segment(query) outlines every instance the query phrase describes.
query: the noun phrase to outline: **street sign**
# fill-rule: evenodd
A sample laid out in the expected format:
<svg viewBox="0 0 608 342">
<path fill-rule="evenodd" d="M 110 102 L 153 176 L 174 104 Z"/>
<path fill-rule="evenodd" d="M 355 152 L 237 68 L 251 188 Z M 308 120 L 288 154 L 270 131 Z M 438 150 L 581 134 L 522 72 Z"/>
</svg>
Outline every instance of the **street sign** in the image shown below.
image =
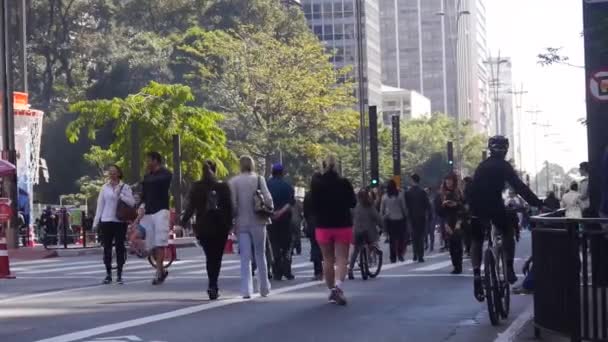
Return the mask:
<svg viewBox="0 0 608 342">
<path fill-rule="evenodd" d="M 591 76 L 589 82 L 589 89 L 590 93 L 596 100 L 603 101 L 608 101 L 608 70 L 606 71 L 602 71 L 594 72 Z"/>
</svg>

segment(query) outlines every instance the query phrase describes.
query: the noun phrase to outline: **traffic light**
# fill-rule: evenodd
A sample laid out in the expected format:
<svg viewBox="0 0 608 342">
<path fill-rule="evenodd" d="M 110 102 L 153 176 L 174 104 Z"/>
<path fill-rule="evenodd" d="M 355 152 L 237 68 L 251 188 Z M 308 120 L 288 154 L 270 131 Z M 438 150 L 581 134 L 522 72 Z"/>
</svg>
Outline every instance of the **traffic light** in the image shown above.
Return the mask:
<svg viewBox="0 0 608 342">
<path fill-rule="evenodd" d="M 378 141 L 378 123 L 377 106 L 369 106 L 369 126 L 370 148 L 370 155 L 371 161 L 370 165 L 371 173 L 371 186 L 375 187 L 379 185 L 379 164 Z"/>
<path fill-rule="evenodd" d="M 447 144 L 447 158 L 449 166 L 452 167 L 454 166 L 454 157 L 453 144 L 450 140 Z"/>
</svg>

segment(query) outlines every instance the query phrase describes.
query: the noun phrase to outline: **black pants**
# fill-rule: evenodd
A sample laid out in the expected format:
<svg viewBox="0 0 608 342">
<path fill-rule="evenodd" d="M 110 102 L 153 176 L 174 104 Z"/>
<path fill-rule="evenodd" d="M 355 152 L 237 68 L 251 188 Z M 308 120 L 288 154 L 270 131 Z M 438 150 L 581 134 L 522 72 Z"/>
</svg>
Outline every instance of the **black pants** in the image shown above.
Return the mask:
<svg viewBox="0 0 608 342">
<path fill-rule="evenodd" d="M 471 219 L 468 217 L 464 217 L 462 223 L 462 235 L 461 237 L 463 241 L 464 247 L 464 251 L 468 254 L 470 254 L 471 247 L 472 241 L 472 232 Z"/>
<path fill-rule="evenodd" d="M 399 258 L 403 258 L 405 254 L 406 250 L 407 243 L 406 238 L 406 224 L 404 220 L 394 220 L 386 219 L 386 229 L 388 233 L 389 238 L 390 250 L 390 258 L 391 262 L 395 262 Z"/>
<path fill-rule="evenodd" d="M 507 261 L 507 266 L 512 266 L 515 252 L 515 240 L 514 231 L 515 227 L 510 226 L 509 223 L 506 212 L 498 212 L 493 214 L 482 217 L 473 217 L 471 225 L 472 233 L 471 257 L 474 270 L 475 269 L 480 269 L 482 258 L 482 250 L 486 232 L 494 225 L 498 231 L 502 233 L 503 248 L 505 252 L 505 256 Z"/>
<path fill-rule="evenodd" d="M 122 270 L 126 260 L 126 251 L 125 244 L 127 228 L 127 224 L 120 222 L 100 222 L 100 229 L 102 236 L 104 255 L 103 259 L 107 274 L 110 275 L 112 268 L 112 247 L 114 246 L 116 250 L 117 271 L 119 276 L 122 274 Z"/>
<path fill-rule="evenodd" d="M 323 274 L 322 261 L 323 260 L 321 251 L 313 232 L 313 237 L 310 238 L 311 250 L 311 261 L 313 262 L 314 274 L 315 276 L 319 276 Z"/>
<path fill-rule="evenodd" d="M 271 224 L 268 231 L 274 259 L 272 270 L 273 270 L 273 276 L 278 279 L 284 276 L 292 276 L 291 267 L 291 249 L 292 238 L 291 223 L 290 219 L 282 219 Z"/>
<path fill-rule="evenodd" d="M 423 259 L 424 255 L 424 245 L 427 229 L 426 225 L 426 221 L 424 217 L 411 217 L 412 230 L 413 250 L 414 260 L 418 260 Z"/>
<path fill-rule="evenodd" d="M 455 270 L 462 271 L 463 255 L 463 243 L 462 239 L 463 233 L 461 229 L 457 230 L 452 231 L 454 232 L 449 236 L 449 248 L 452 264 Z"/>
<path fill-rule="evenodd" d="M 206 257 L 206 268 L 208 277 L 209 285 L 208 284 L 209 289 L 218 289 L 218 280 L 220 272 L 224 250 L 228 235 L 227 230 L 226 232 L 222 232 L 210 234 L 201 234 L 198 238 Z"/>
<path fill-rule="evenodd" d="M 429 249 L 427 250 L 432 251 L 434 250 L 435 240 L 435 220 L 436 219 L 432 218 L 427 223 L 426 227 L 427 227 L 425 242 L 425 249 Z"/>
</svg>

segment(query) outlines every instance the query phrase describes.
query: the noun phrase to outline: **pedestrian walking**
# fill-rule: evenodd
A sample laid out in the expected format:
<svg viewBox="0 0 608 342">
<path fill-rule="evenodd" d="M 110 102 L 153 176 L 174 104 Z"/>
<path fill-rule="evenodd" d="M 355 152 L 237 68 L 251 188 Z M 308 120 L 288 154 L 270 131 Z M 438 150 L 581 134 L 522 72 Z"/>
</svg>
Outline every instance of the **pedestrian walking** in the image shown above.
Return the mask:
<svg viewBox="0 0 608 342">
<path fill-rule="evenodd" d="M 146 234 L 146 249 L 152 253 L 156 263 L 156 273 L 151 284 L 155 285 L 160 285 L 165 281 L 168 275 L 168 271 L 164 268 L 165 250 L 168 245 L 170 212 L 169 209 L 169 193 L 172 177 L 172 173 L 163 166 L 163 159 L 159 152 L 149 152 L 146 156 L 146 164 L 147 172 L 142 181 L 142 195 L 139 213 L 142 217 L 140 223 L 145 228 Z"/>
<path fill-rule="evenodd" d="M 97 227 L 102 236 L 103 254 L 103 260 L 106 270 L 106 276 L 102 283 L 107 284 L 112 283 L 112 255 L 113 245 L 116 251 L 117 275 L 117 284 L 123 284 L 122 272 L 126 259 L 126 251 L 125 244 L 127 229 L 127 222 L 120 220 L 117 216 L 117 210 L 120 201 L 132 207 L 136 204 L 130 187 L 122 182 L 123 172 L 117 165 L 110 165 L 107 170 L 108 180 L 102 187 L 99 193 L 95 217 L 93 225 Z"/>
<path fill-rule="evenodd" d="M 353 230 L 354 242 L 354 249 L 349 262 L 348 277 L 350 280 L 354 279 L 354 274 L 353 269 L 360 252 L 364 245 L 377 244 L 379 237 L 378 227 L 382 227 L 382 218 L 374 206 L 372 200 L 371 196 L 367 189 L 361 189 L 357 195 L 357 204 L 353 212 L 354 226 Z"/>
<path fill-rule="evenodd" d="M 579 190 L 578 184 L 576 182 L 572 182 L 570 186 L 570 190 L 564 195 L 561 201 L 561 207 L 566 210 L 565 216 L 568 218 L 583 218 L 582 211 L 582 204 L 581 195 L 578 190 Z"/>
<path fill-rule="evenodd" d="M 544 202 L 544 206 L 552 211 L 556 211 L 560 208 L 561 204 L 554 191 L 548 191 L 547 196 L 543 202 Z"/>
<path fill-rule="evenodd" d="M 427 229 L 427 220 L 431 210 L 428 195 L 420 186 L 420 176 L 416 174 L 412 174 L 411 177 L 412 184 L 405 194 L 406 203 L 409 215 L 408 218 L 411 224 L 412 230 L 414 261 L 424 262 L 424 245 Z"/>
<path fill-rule="evenodd" d="M 449 247 L 451 260 L 454 268 L 452 274 L 462 274 L 463 247 L 462 236 L 462 211 L 464 207 L 464 198 L 458 186 L 458 177 L 454 174 L 449 174 L 444 180 L 441 191 L 441 207 L 440 212 L 444 222 L 446 234 L 449 240 Z"/>
<path fill-rule="evenodd" d="M 329 156 L 323 164 L 324 172 L 317 181 L 312 182 L 312 193 L 313 213 L 317 224 L 315 235 L 321 249 L 323 257 L 323 271 L 326 284 L 330 290 L 329 301 L 341 305 L 347 304 L 342 285 L 346 277 L 349 249 L 352 238 L 353 219 L 351 211 L 356 205 L 356 199 L 353 187 L 349 180 L 339 175 L 336 168 L 337 164 L 335 157 Z"/>
<path fill-rule="evenodd" d="M 220 273 L 224 249 L 229 233 L 232 228 L 233 211 L 232 206 L 231 191 L 227 184 L 218 180 L 216 173 L 217 167 L 214 161 L 205 161 L 203 165 L 203 179 L 192 184 L 185 213 L 181 220 L 182 227 L 186 225 L 195 214 L 194 232 L 203 249 L 206 257 L 206 267 L 208 278 L 208 288 L 207 292 L 210 300 L 216 300 L 219 296 L 218 278 Z"/>
<path fill-rule="evenodd" d="M 272 269 L 273 275 L 273 279 L 279 281 L 284 277 L 289 280 L 293 280 L 295 278 L 292 273 L 291 268 L 292 253 L 291 253 L 293 237 L 292 228 L 292 207 L 295 206 L 295 192 L 293 187 L 284 180 L 284 167 L 280 164 L 276 164 L 272 166 L 272 176 L 268 181 L 268 186 L 274 205 L 277 209 L 272 216 L 272 222 L 268 228 L 268 232 L 270 239 L 274 261 Z"/>
<path fill-rule="evenodd" d="M 264 178 L 254 172 L 255 166 L 253 159 L 248 156 L 242 156 L 240 160 L 240 174 L 231 179 L 229 183 L 231 191 L 235 218 L 235 231 L 238 236 L 241 265 L 241 294 L 243 298 L 248 299 L 253 295 L 252 258 L 256 260 L 259 292 L 262 297 L 268 296 L 271 288 L 268 276 L 268 269 L 266 255 L 267 225 L 271 223 L 270 218 L 274 209 L 273 201 Z"/>
<path fill-rule="evenodd" d="M 312 280 L 319 281 L 323 279 L 323 266 L 322 262 L 323 260 L 321 250 L 315 236 L 315 231 L 317 224 L 316 222 L 312 200 L 312 193 L 309 189 L 304 198 L 303 207 L 305 226 L 305 234 L 309 239 L 311 248 L 310 255 L 310 260 L 313 264 L 313 269 L 314 275 Z M 321 174 L 319 173 L 315 173 L 312 178 L 311 184 L 315 182 L 319 181 Z"/>
<path fill-rule="evenodd" d="M 435 234 L 437 218 L 436 217 L 436 211 L 434 205 L 433 197 L 434 191 L 432 188 L 429 187 L 424 190 L 427 194 L 429 201 L 429 207 L 430 209 L 427 216 L 426 227 L 425 246 L 425 250 L 432 252 L 434 251 L 435 241 Z"/>
<path fill-rule="evenodd" d="M 392 264 L 398 260 L 403 262 L 406 251 L 407 243 L 407 211 L 404 194 L 399 191 L 394 180 L 389 180 L 387 187 L 387 192 L 383 195 L 380 212 L 385 222 L 386 231 L 388 232 L 390 251 L 390 260 Z"/>
</svg>

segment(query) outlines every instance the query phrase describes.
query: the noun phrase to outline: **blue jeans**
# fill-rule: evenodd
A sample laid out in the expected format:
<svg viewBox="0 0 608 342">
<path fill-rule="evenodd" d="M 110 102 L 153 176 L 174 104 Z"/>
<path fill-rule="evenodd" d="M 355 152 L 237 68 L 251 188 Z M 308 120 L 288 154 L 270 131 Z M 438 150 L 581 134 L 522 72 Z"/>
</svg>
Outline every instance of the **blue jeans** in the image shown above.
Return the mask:
<svg viewBox="0 0 608 342">
<path fill-rule="evenodd" d="M 266 257 L 265 253 L 266 249 L 266 228 L 257 226 L 255 227 L 245 227 L 239 233 L 239 248 L 241 264 L 241 296 L 246 297 L 251 296 L 253 292 L 252 265 L 252 261 L 254 257 L 258 270 L 257 274 L 258 278 L 259 291 L 262 296 L 268 295 L 271 287 L 268 277 L 268 271 Z M 252 252 L 253 245 L 253 254 Z"/>
</svg>

